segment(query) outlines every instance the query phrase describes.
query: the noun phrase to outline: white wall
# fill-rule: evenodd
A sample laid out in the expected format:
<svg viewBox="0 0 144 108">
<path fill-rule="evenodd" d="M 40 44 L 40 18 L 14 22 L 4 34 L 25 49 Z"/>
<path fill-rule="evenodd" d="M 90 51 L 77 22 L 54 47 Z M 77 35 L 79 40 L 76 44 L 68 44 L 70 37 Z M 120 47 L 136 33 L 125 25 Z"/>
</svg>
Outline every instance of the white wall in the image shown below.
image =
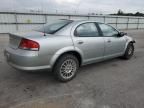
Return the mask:
<svg viewBox="0 0 144 108">
<path fill-rule="evenodd" d="M 131 17 L 113 16 L 93 16 L 75 15 L 63 15 L 49 14 L 45 14 L 23 13 L 13 13 L 11 12 L 7 13 L 1 12 L 0 15 L 0 33 L 4 33 L 20 31 L 25 31 L 30 30 L 45 23 L 48 23 L 54 20 L 59 19 L 64 19 L 81 20 L 97 20 L 95 21 L 99 22 L 107 23 L 119 29 L 140 29 L 144 28 L 144 18 L 140 17 Z"/>
</svg>

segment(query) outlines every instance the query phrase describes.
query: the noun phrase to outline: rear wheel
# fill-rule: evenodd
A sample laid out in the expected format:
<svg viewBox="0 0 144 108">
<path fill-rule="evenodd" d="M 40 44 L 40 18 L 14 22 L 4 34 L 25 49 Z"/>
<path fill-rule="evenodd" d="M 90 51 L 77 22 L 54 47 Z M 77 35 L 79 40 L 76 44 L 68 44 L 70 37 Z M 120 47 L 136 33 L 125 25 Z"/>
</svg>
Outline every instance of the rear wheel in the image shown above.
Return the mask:
<svg viewBox="0 0 144 108">
<path fill-rule="evenodd" d="M 133 43 L 129 43 L 126 50 L 124 55 L 121 57 L 127 60 L 131 58 L 133 56 L 134 52 L 134 47 Z"/>
<path fill-rule="evenodd" d="M 79 67 L 79 61 L 78 60 L 74 55 L 70 54 L 64 54 L 66 55 L 62 55 L 58 60 L 54 67 L 53 71 L 55 75 L 55 76 L 59 81 L 66 82 L 72 80 L 76 75 L 77 71 Z"/>
</svg>

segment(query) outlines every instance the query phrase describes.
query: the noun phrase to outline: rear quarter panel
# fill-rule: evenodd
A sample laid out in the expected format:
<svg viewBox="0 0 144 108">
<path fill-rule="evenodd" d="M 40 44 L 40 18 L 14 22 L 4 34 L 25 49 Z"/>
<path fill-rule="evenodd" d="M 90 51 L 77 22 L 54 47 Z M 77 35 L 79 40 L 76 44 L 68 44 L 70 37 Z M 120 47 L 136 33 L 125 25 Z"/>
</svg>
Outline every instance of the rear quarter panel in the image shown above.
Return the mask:
<svg viewBox="0 0 144 108">
<path fill-rule="evenodd" d="M 54 36 L 56 35 L 52 35 L 50 36 L 46 36 L 42 38 L 38 39 L 35 40 L 38 41 L 40 45 L 40 49 L 38 54 L 40 58 L 45 62 L 42 63 L 47 64 L 52 66 L 55 62 L 58 57 L 65 52 L 74 50 L 74 48 L 72 40 L 70 36 L 59 36 L 61 35 Z"/>
</svg>

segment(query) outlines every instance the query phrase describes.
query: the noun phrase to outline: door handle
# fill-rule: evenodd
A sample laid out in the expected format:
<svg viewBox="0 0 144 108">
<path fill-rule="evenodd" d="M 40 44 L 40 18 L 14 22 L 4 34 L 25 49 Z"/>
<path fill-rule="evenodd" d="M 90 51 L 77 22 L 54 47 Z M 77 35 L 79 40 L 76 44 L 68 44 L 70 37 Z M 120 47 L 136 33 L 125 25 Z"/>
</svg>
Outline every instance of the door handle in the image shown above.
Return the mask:
<svg viewBox="0 0 144 108">
<path fill-rule="evenodd" d="M 80 40 L 79 39 L 78 44 L 83 44 L 84 42 Z"/>
<path fill-rule="evenodd" d="M 111 40 L 107 40 L 108 43 L 111 43 Z"/>
</svg>

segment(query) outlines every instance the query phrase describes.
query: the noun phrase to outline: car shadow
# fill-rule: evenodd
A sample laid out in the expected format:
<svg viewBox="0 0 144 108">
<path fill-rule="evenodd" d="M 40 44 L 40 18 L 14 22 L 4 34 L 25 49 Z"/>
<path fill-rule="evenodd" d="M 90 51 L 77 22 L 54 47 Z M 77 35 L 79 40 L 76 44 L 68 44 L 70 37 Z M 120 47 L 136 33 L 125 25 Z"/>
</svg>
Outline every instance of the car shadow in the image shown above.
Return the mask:
<svg viewBox="0 0 144 108">
<path fill-rule="evenodd" d="M 81 71 L 79 72 L 82 72 L 82 70 L 87 70 L 95 68 L 95 69 L 98 68 L 105 69 L 102 67 L 108 66 L 113 66 L 111 67 L 118 66 L 117 62 L 120 61 L 126 61 L 121 59 L 122 58 L 114 58 L 112 59 L 111 59 L 103 61 L 96 63 L 89 64 L 81 67 L 80 69 Z M 110 64 L 111 65 L 109 65 L 109 64 Z"/>
<path fill-rule="evenodd" d="M 50 71 L 46 70 L 39 70 L 41 71 L 29 72 L 21 71 L 23 72 L 19 71 L 16 72 L 21 76 L 25 76 L 25 78 L 30 80 L 34 79 L 33 80 L 35 79 L 35 81 L 41 80 L 45 81 L 43 80 L 53 83 L 60 83 L 54 78 L 54 74 Z M 106 68 L 102 68 L 108 66 L 114 67 L 118 66 L 117 62 L 120 61 L 124 61 L 119 58 L 113 58 L 115 59 L 111 59 L 104 61 L 100 62 L 87 65 L 83 66 L 79 68 L 78 74 L 77 76 L 80 74 L 85 73 L 89 73 L 89 71 L 95 69 L 93 70 L 97 70 L 98 68 L 102 70 Z M 109 64 L 111 65 L 108 65 Z"/>
</svg>

